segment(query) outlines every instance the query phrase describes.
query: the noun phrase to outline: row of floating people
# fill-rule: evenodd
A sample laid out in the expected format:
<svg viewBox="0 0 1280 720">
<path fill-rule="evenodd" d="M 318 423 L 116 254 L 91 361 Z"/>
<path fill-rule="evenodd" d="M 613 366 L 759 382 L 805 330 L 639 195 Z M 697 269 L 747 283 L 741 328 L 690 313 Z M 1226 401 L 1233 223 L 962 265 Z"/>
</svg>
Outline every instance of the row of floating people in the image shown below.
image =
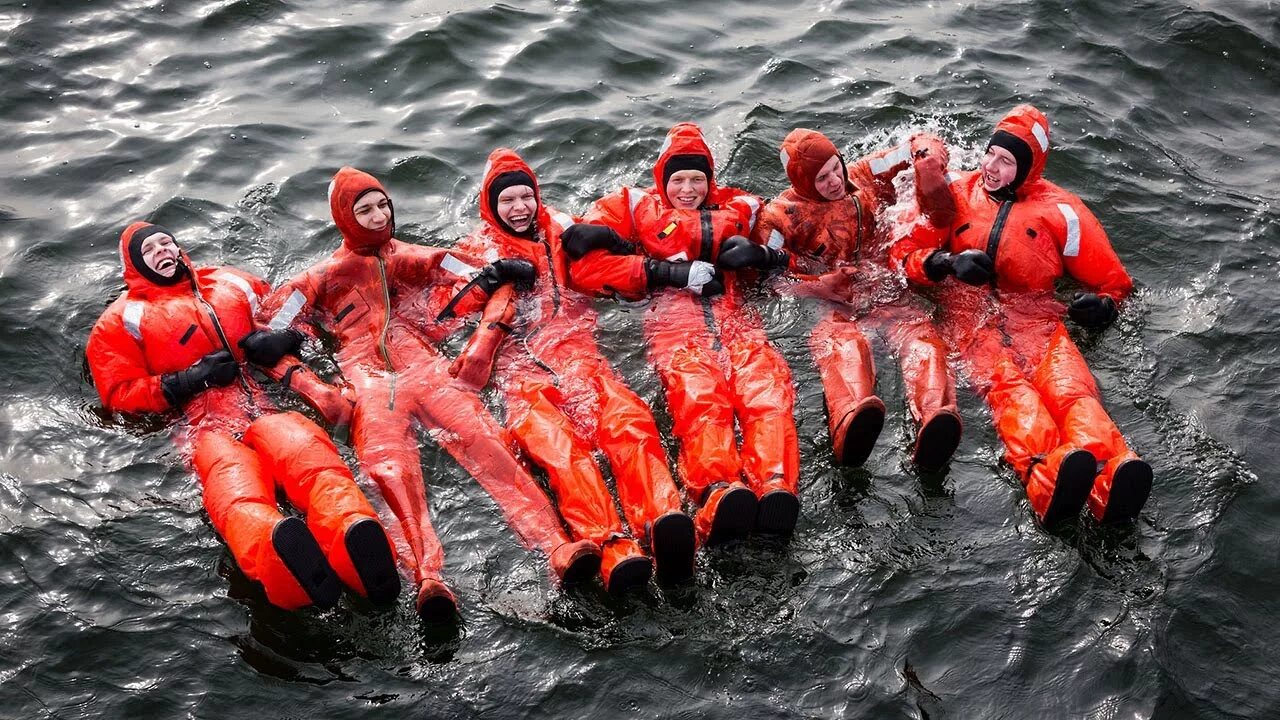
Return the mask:
<svg viewBox="0 0 1280 720">
<path fill-rule="evenodd" d="M 329 205 L 343 243 L 331 256 L 277 287 L 237 268 L 196 266 L 165 227 L 136 221 L 119 238 L 127 291 L 104 311 L 86 347 L 93 380 L 107 410 L 130 413 L 181 411 L 180 444 L 189 451 L 210 519 L 242 570 L 281 608 L 332 607 L 345 587 L 380 604 L 399 597 L 402 566 L 412 579 L 417 613 L 427 621 L 453 618 L 458 602 L 442 577 L 443 552 L 429 516 L 417 431 L 423 427 L 492 496 L 520 542 L 547 555 L 558 582 L 578 583 L 598 575 L 610 592 L 693 577 L 696 548 L 757 533 L 791 535 L 799 516 L 799 456 L 791 373 L 742 290 L 759 277 L 777 292 L 816 299 L 824 309 L 808 340 L 822 381 L 834 457 L 848 467 L 866 461 L 885 421 L 868 336 L 883 338 L 900 366 L 915 437 L 912 460 L 924 473 L 944 470 L 962 438 L 951 353 L 989 406 L 1008 461 L 1024 485 L 1032 512 L 1047 527 L 1077 518 L 1084 506 L 1103 524 L 1136 519 L 1152 487 L 1152 468 L 1132 451 L 1102 405 L 1100 392 L 1062 319 L 1093 329 L 1108 326 L 1134 287 L 1100 224 L 1079 198 L 1042 178 L 1049 147 L 1049 123 L 1039 109 L 1023 104 L 1000 120 L 977 170 L 953 173 L 944 141 L 926 133 L 850 164 L 820 132 L 797 128 L 783 142 L 780 159 L 792 186 L 767 204 L 747 191 L 717 184 L 712 155 L 696 124 L 673 126 L 653 168 L 652 188 L 621 187 L 576 217 L 545 205 L 533 169 L 510 148 L 493 151 L 482 175 L 479 228 L 451 248 L 425 246 L 396 240 L 393 200 L 377 178 L 349 167 L 338 171 L 329 188 Z M 662 384 L 678 449 L 674 477 L 651 410 L 615 370 L 597 344 L 595 304 L 600 297 L 645 299 L 642 342 Z M 348 426 L 360 471 L 375 483 L 391 515 L 384 524 L 321 427 L 297 412 L 277 409 L 263 392 L 262 378 L 280 382 L 332 426 Z M 332 338 L 339 376 L 324 380 L 299 357 L 317 332 Z M 441 352 L 441 343 L 478 314 L 477 326 L 454 359 Z M 505 428 L 486 411 L 478 392 L 488 385 L 506 402 Z M 1068 303 L 1057 298 L 1053 283 L 1066 274 L 1082 288 Z M 285 516 L 275 502 L 278 487 L 305 518 Z M 595 456 L 598 447 L 615 478 L 616 504 Z M 544 469 L 554 503 L 529 471 L 530 463 Z"/>
</svg>

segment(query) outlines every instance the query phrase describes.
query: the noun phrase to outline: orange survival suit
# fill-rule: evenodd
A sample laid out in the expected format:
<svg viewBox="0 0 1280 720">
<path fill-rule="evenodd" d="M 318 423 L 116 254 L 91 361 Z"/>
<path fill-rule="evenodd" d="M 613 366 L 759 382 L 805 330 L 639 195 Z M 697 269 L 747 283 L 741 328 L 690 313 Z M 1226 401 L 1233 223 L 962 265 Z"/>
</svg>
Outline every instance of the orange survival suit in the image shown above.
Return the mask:
<svg viewBox="0 0 1280 720">
<path fill-rule="evenodd" d="M 88 365 L 105 408 L 113 412 L 144 413 L 181 409 L 186 421 L 179 438 L 181 446 L 194 449 L 193 462 L 202 484 L 204 505 L 215 528 L 246 575 L 264 586 L 269 601 L 289 610 L 313 604 L 326 608 L 336 603 L 342 583 L 377 602 L 391 602 L 399 592 L 399 579 L 387 537 L 366 497 L 359 490 L 328 437 L 316 425 L 296 412 L 277 412 L 255 378 L 242 370 L 245 354 L 240 342 L 257 330 L 253 310 L 270 287 L 260 278 L 231 268 L 193 267 L 185 256 L 171 279 L 160 275 L 145 265 L 137 246 L 154 233 L 173 234 L 151 223 L 135 222 L 121 234 L 120 248 L 127 291 L 110 305 L 92 329 L 87 346 Z M 334 423 L 345 420 L 351 403 L 335 388 L 324 384 L 291 353 L 263 370 L 281 380 Z M 201 363 L 222 363 L 227 373 L 181 392 L 174 392 L 171 383 L 180 374 Z M 307 520 L 283 517 L 276 503 L 277 483 Z"/>
<path fill-rule="evenodd" d="M 705 168 L 714 168 L 714 161 L 698 126 L 681 122 L 670 130 L 653 171 L 655 186 L 647 190 L 625 187 L 593 203 L 584 221 L 607 226 L 645 253 L 627 255 L 623 247 L 593 249 L 571 263 L 570 274 L 575 285 L 601 295 L 614 294 L 633 299 L 652 296 L 643 321 L 649 355 L 663 383 L 676 437 L 680 439 L 679 474 L 691 499 L 702 505 L 695 519 L 701 537 L 711 542 L 744 534 L 754 526 L 757 531 L 790 534 L 799 512 L 797 493 L 799 454 L 793 415 L 794 394 L 789 367 L 766 338 L 760 320 L 745 307 L 732 273 L 723 273 L 723 295 L 712 297 L 707 285 L 701 295 L 682 289 L 656 288 L 652 281 L 652 261 L 715 263 L 726 238 L 751 233 L 761 201 L 742 190 L 716 185 L 713 173 L 708 174 L 708 194 L 698 210 L 675 209 L 665 195 L 666 169 L 674 158 L 696 157 Z M 740 451 L 735 436 L 735 414 L 742 439 Z M 744 476 L 750 488 L 741 485 Z"/>
<path fill-rule="evenodd" d="M 533 292 L 520 294 L 512 324 L 482 327 L 473 338 L 489 332 L 511 335 L 498 354 L 495 382 L 506 398 L 508 426 L 527 455 L 546 470 L 559 507 L 573 534 L 603 546 L 602 577 L 610 590 L 643 583 L 651 569 L 635 540 L 627 537 L 592 453 L 598 446 L 610 461 L 626 521 L 637 535 L 649 542 L 662 575 L 673 580 L 691 576 L 695 536 L 693 521 L 682 512 L 679 493 L 672 479 L 656 425 L 649 407 L 625 384 L 599 350 L 595 339 L 596 315 L 591 298 L 568 285 L 567 257 L 561 245 L 561 230 L 574 224 L 574 218 L 543 205 L 535 173 L 512 149 L 500 148 L 489 155 L 480 193 L 481 226 L 458 245 L 461 250 L 490 262 L 501 257 L 528 259 L 538 270 Z M 494 206 L 498 183 L 507 183 L 531 186 L 538 205 L 532 225 L 521 235 L 503 222 Z"/>
<path fill-rule="evenodd" d="M 780 155 L 791 186 L 764 208 L 752 239 L 789 253 L 790 275 L 806 284 L 838 289 L 841 267 L 856 270 L 856 290 L 820 319 L 810 336 L 810 347 L 824 386 L 833 450 L 842 463 L 855 467 L 865 462 L 883 425 L 885 405 L 874 393 L 875 369 L 864 327 L 884 334 L 899 359 L 910 413 L 920 428 L 913 457 L 917 465 L 928 472 L 943 468 L 959 443 L 961 423 L 955 404 L 954 380 L 947 367 L 946 349 L 929 316 L 901 294 L 887 264 L 888 219 L 882 217 L 897 198 L 892 178 L 905 168 L 915 167 L 917 204 L 935 221 L 949 222 L 955 210 L 945 183 L 946 153 L 940 139 L 923 135 L 909 146 L 875 153 L 847 167 L 834 144 L 820 132 L 799 128 L 785 138 Z M 837 200 L 828 200 L 815 186 L 815 178 L 833 157 L 839 157 L 847 194 Z M 845 314 L 853 309 L 858 315 L 851 321 Z"/>
<path fill-rule="evenodd" d="M 1151 491 L 1152 469 L 1135 455 L 1103 407 L 1097 385 L 1061 319 L 1065 305 L 1053 296 L 1055 281 L 1068 274 L 1091 292 L 1077 296 L 1071 306 L 1072 315 L 1088 301 L 1111 311 L 1134 287 L 1099 222 L 1079 198 L 1041 177 L 1049 150 L 1049 124 L 1043 113 L 1029 105 L 1019 105 L 998 123 L 991 145 L 1015 149 L 1021 157 L 1015 182 L 993 194 L 986 190 L 981 170 L 951 175 L 950 189 L 958 210 L 953 221 L 941 234 L 924 232 L 907 235 L 892 252 L 911 282 L 924 286 L 939 285 L 937 298 L 942 309 L 941 330 L 950 345 L 961 354 L 977 387 L 984 394 L 1005 447 L 1005 456 L 1024 482 L 1033 511 L 1047 525 L 1076 516 L 1084 502 L 1101 522 L 1134 519 Z M 929 269 L 952 262 L 964 252 L 994 266 L 989 285 L 968 285 Z"/>
<path fill-rule="evenodd" d="M 458 286 L 479 270 L 478 261 L 454 251 L 405 243 L 393 238 L 394 222 L 377 232 L 361 227 L 352 208 L 367 192 L 387 193 L 375 177 L 346 166 L 336 173 L 329 190 L 330 210 L 344 241 L 334 254 L 285 283 L 262 303 L 259 313 L 273 328 L 316 327 L 335 338 L 337 363 L 356 395 L 351 435 L 361 469 L 376 482 L 400 526 L 392 529 L 403 561 L 411 569 L 418 585 L 417 608 L 424 620 L 447 619 L 457 611 L 454 596 L 440 579 L 444 555 L 429 518 L 417 433 L 419 424 L 464 467 L 496 501 L 521 542 L 550 555 L 554 571 L 564 581 L 595 573 L 600 549 L 587 542 L 570 544 L 545 493 L 514 456 L 501 427 L 497 425 L 474 392 L 449 376 L 449 361 L 435 347 L 453 326 L 435 320 Z M 458 310 L 463 314 L 479 308 L 489 297 L 478 287 L 465 296 Z"/>
</svg>

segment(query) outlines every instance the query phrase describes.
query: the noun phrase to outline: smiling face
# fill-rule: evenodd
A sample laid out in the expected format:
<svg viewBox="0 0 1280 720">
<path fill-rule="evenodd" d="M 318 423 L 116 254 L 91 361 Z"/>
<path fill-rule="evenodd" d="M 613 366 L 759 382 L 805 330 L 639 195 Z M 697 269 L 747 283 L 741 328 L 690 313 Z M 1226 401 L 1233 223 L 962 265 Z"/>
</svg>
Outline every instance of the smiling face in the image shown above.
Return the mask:
<svg viewBox="0 0 1280 720">
<path fill-rule="evenodd" d="M 173 277 L 177 269 L 180 254 L 180 250 L 173 237 L 163 232 L 156 232 L 145 238 L 139 247 L 140 252 L 144 262 L 149 269 L 162 277 Z"/>
<path fill-rule="evenodd" d="M 842 162 L 838 155 L 833 155 L 823 166 L 815 176 L 814 181 L 814 187 L 826 200 L 833 201 L 842 199 L 846 194 L 845 174 Z"/>
<path fill-rule="evenodd" d="M 708 182 L 707 177 L 703 172 L 696 170 L 681 170 L 671 174 L 665 189 L 667 197 L 675 209 L 691 210 L 700 207 L 708 193 Z"/>
<path fill-rule="evenodd" d="M 533 222 L 537 207 L 537 199 L 532 187 L 525 185 L 516 185 L 502 189 L 497 198 L 496 215 L 515 233 L 525 233 Z"/>
<path fill-rule="evenodd" d="M 984 188 L 989 192 L 994 192 L 1009 185 L 1016 178 L 1018 170 L 1017 161 L 1011 152 L 1004 148 L 992 145 L 988 149 L 980 164 Z"/>
<path fill-rule="evenodd" d="M 360 197 L 353 207 L 353 213 L 356 220 L 363 228 L 374 231 L 379 231 L 386 228 L 392 217 L 389 200 L 384 193 L 377 191 L 371 191 Z"/>
</svg>

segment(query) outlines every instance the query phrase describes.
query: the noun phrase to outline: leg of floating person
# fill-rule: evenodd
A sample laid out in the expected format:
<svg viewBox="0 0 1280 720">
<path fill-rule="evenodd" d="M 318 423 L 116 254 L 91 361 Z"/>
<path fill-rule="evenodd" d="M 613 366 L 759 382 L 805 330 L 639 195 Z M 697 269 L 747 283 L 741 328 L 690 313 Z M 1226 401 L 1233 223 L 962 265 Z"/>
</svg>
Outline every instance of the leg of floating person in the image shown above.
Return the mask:
<svg viewBox="0 0 1280 720">
<path fill-rule="evenodd" d="M 1150 493 L 1153 478 L 1150 467 L 1129 448 L 1123 436 L 1101 403 L 1101 395 L 1084 359 L 1064 327 L 1060 323 L 1050 339 L 1047 353 L 1036 369 L 1034 377 L 1035 384 L 1058 423 L 1066 441 L 1090 451 L 1103 466 L 1092 486 L 1087 503 L 1093 515 L 1102 522 L 1122 522 L 1136 518 Z"/>
<path fill-rule="evenodd" d="M 679 472 L 690 498 L 701 506 L 695 518 L 697 534 L 701 542 L 714 544 L 746 535 L 754 525 L 756 512 L 756 495 L 740 481 L 742 470 L 735 439 L 732 400 L 725 376 L 712 344 L 714 340 L 702 322 L 701 310 L 666 301 L 661 308 L 651 307 L 645 323 L 650 358 L 662 382 L 673 423 L 673 433 L 680 442 Z"/>
<path fill-rule="evenodd" d="M 679 493 L 670 473 L 657 427 L 649 407 L 602 361 L 598 363 L 580 363 L 572 367 L 584 369 L 595 368 L 591 378 L 597 395 L 600 420 L 596 432 L 596 441 L 609 460 L 623 511 L 631 528 L 647 535 L 660 577 L 669 580 L 682 580 L 692 576 L 696 541 L 693 520 L 682 511 Z"/>
<path fill-rule="evenodd" d="M 398 524 L 397 533 L 404 542 L 400 549 L 401 560 L 412 572 L 416 591 L 415 606 L 421 618 L 430 621 L 446 621 L 456 615 L 456 599 L 441 579 L 444 558 L 442 548 L 430 520 L 418 442 L 410 412 L 412 406 L 397 388 L 393 407 L 390 380 L 382 377 L 370 377 L 359 382 L 351 435 L 360 467 L 376 484 Z"/>
<path fill-rule="evenodd" d="M 517 538 L 528 548 L 541 550 L 549 556 L 552 570 L 561 583 L 578 582 L 599 572 L 601 550 L 597 544 L 585 539 L 571 542 L 565 533 L 559 517 L 546 494 L 512 452 L 506 434 L 484 407 L 475 393 L 453 385 L 444 368 L 426 367 L 431 358 L 424 358 L 424 363 L 417 368 L 423 374 L 406 394 L 412 394 L 416 414 L 438 442 L 481 486 L 496 502 Z"/>
<path fill-rule="evenodd" d="M 1033 510 L 1044 525 L 1051 527 L 1062 520 L 1076 518 L 1085 501 L 1096 473 L 1095 460 L 1088 451 L 1062 442 L 1058 426 L 1033 385 L 1005 354 L 970 359 L 975 371 L 986 376 L 986 399 L 991 409 L 997 431 L 1005 446 L 1005 457 L 1021 478 Z"/>
<path fill-rule="evenodd" d="M 944 468 L 959 445 L 963 425 L 957 412 L 954 375 L 948 364 L 946 347 L 930 320 L 914 308 L 906 308 L 883 325 L 900 365 L 908 407 L 918 430 L 912 461 L 923 471 L 935 472 Z"/>
<path fill-rule="evenodd" d="M 393 602 L 400 590 L 400 581 L 390 543 L 375 511 L 357 485 L 330 439 L 317 425 L 294 411 L 261 416 L 248 427 L 242 440 L 257 452 L 267 471 L 285 491 L 291 503 L 305 514 L 307 524 L 323 550 L 331 566 L 346 585 L 377 604 Z"/>
<path fill-rule="evenodd" d="M 565 402 L 558 389 L 542 379 L 511 381 L 506 387 L 508 426 L 527 456 L 545 470 L 560 513 L 575 539 L 589 540 L 602 548 L 601 577 L 609 592 L 619 592 L 645 584 L 652 572 L 652 563 L 634 539 L 627 536 L 589 445 L 559 408 Z"/>
<path fill-rule="evenodd" d="M 743 438 L 741 454 L 745 476 L 759 501 L 755 529 L 761 532 L 788 535 L 793 531 L 799 512 L 798 488 L 799 460 L 798 438 L 794 420 L 795 393 L 789 366 L 768 340 L 756 317 L 740 308 L 721 323 L 722 335 L 730 361 L 730 390 Z"/>
<path fill-rule="evenodd" d="M 811 333 L 809 346 L 822 381 L 829 420 L 830 435 L 836 459 L 845 466 L 854 467 L 862 465 L 869 456 L 882 429 L 885 417 L 885 404 L 874 394 L 875 378 L 874 364 L 868 340 L 858 326 L 847 319 L 831 313 L 818 322 Z"/>
<path fill-rule="evenodd" d="M 204 504 L 214 528 L 227 543 L 236 562 L 248 577 L 262 584 L 271 603 L 287 610 L 313 605 L 332 608 L 341 593 L 341 585 L 307 526 L 299 518 L 284 518 L 275 503 L 275 490 L 255 451 L 219 430 L 196 434 L 193 461 L 202 483 Z"/>
</svg>

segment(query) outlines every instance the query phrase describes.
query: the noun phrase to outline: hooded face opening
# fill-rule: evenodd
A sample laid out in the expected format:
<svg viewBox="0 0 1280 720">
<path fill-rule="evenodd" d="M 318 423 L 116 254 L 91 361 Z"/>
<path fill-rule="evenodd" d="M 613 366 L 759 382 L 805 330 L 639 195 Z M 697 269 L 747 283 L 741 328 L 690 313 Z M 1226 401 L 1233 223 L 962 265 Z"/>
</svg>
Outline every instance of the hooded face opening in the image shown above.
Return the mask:
<svg viewBox="0 0 1280 720">
<path fill-rule="evenodd" d="M 352 210 L 357 223 L 362 227 L 370 231 L 379 232 L 388 227 L 391 222 L 392 216 L 391 205 L 388 197 L 382 192 L 375 190 L 369 190 L 359 197 L 355 203 Z"/>
<path fill-rule="evenodd" d="M 528 185 L 514 185 L 502 189 L 497 196 L 495 206 L 496 215 L 501 222 L 515 234 L 520 235 L 526 234 L 533 225 L 538 207 L 538 201 L 534 189 Z"/>
<path fill-rule="evenodd" d="M 699 208 L 705 200 L 709 191 L 709 182 L 706 174 L 699 170 L 687 169 L 673 172 L 668 178 L 665 188 L 665 193 L 673 208 L 684 210 L 693 210 Z"/>
<path fill-rule="evenodd" d="M 1010 151 L 1002 147 L 993 145 L 989 146 L 980 164 L 984 189 L 990 192 L 996 192 L 1011 185 L 1017 177 L 1019 169 L 1018 161 Z"/>
<path fill-rule="evenodd" d="M 845 171 L 844 165 L 839 155 L 832 155 L 824 164 L 814 177 L 814 188 L 825 199 L 829 201 L 839 200 L 845 197 L 847 193 Z"/>
<path fill-rule="evenodd" d="M 154 232 L 143 239 L 139 246 L 139 253 L 142 257 L 143 263 L 149 270 L 164 278 L 172 278 L 178 271 L 180 256 L 180 249 L 173 237 L 163 232 Z"/>
</svg>

